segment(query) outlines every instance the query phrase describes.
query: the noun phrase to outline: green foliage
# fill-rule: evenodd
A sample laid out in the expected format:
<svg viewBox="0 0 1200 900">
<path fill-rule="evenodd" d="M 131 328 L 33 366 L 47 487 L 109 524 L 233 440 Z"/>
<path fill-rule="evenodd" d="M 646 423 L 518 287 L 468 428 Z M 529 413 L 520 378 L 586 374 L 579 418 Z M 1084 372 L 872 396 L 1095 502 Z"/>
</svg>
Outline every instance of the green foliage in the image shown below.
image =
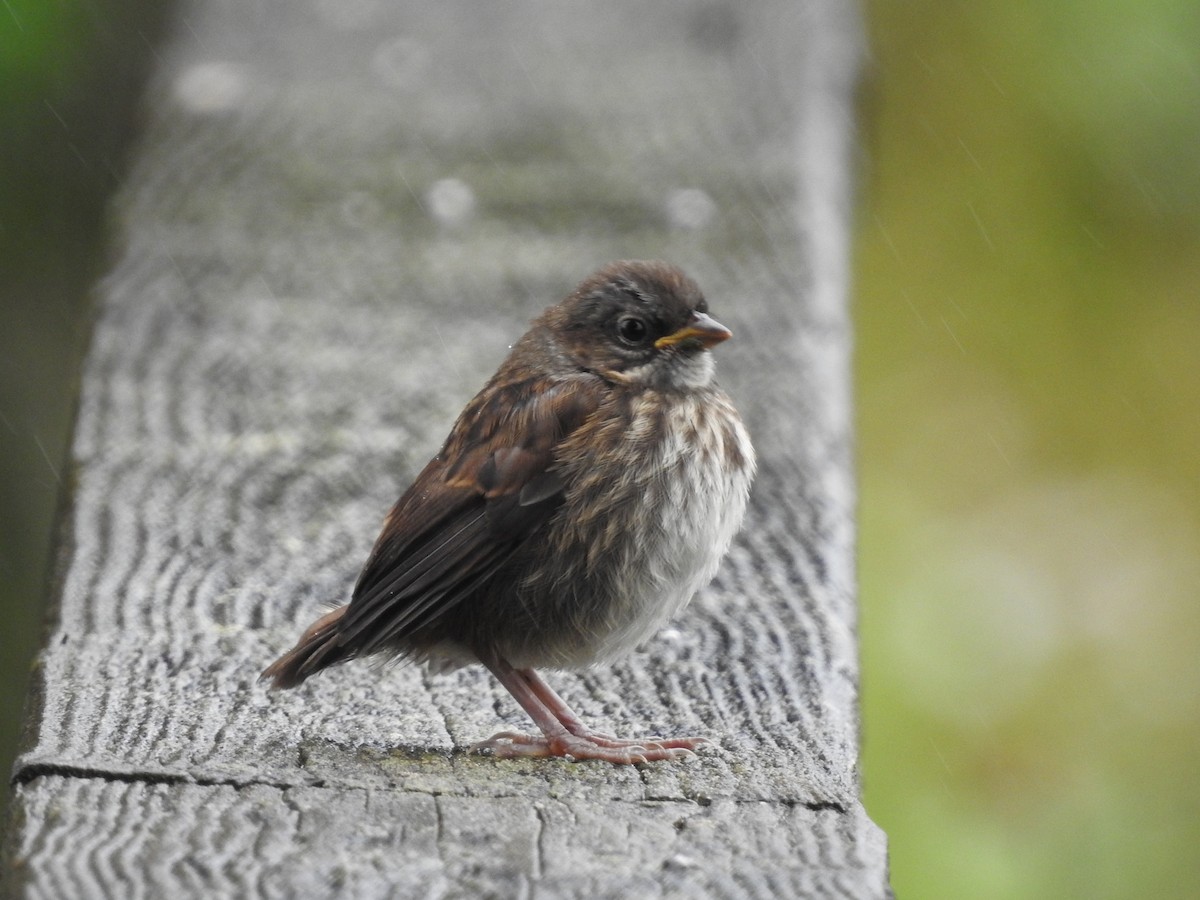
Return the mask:
<svg viewBox="0 0 1200 900">
<path fill-rule="evenodd" d="M 0 0 L 0 510 L 0 618 L 0 685 L 0 770 L 7 771 L 14 751 L 31 657 L 40 638 L 52 521 L 61 483 L 69 480 L 65 449 L 76 388 L 77 365 L 86 336 L 85 299 L 100 265 L 102 207 L 122 168 L 121 154 L 141 73 L 170 4 L 145 0 Z M 7 791 L 7 781 L 0 783 L 0 802 Z"/>
<path fill-rule="evenodd" d="M 5 91 L 14 94 L 25 91 L 33 84 L 44 83 L 54 76 L 55 69 L 78 58 L 78 39 L 77 5 L 54 0 L 5 0 L 0 7 L 0 83 Z"/>
<path fill-rule="evenodd" d="M 1200 896 L 1197 755 L 1200 738 L 1200 613 L 1195 604 L 1200 578 L 1200 481 L 1195 460 L 1200 431 L 1200 19 L 1192 2 L 938 3 L 877 0 L 870 4 L 872 51 L 866 103 L 868 176 L 858 238 L 857 302 L 866 790 L 868 806 L 891 837 L 893 880 L 900 897 Z"/>
</svg>

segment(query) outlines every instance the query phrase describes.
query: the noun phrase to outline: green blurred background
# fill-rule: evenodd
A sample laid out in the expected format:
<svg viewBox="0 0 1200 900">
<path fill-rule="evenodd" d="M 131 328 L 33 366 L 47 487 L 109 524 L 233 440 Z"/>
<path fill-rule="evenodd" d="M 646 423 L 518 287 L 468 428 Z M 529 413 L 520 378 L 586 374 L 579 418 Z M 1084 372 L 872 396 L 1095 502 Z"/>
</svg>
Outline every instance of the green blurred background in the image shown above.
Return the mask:
<svg viewBox="0 0 1200 900">
<path fill-rule="evenodd" d="M 1194 0 L 1060 0 L 1048 2 L 876 0 L 867 4 L 870 45 L 863 90 L 863 178 L 855 244 L 865 776 L 868 808 L 890 836 L 894 886 L 903 897 L 1189 897 L 1200 896 L 1200 370 L 1200 8 Z M 0 11 L 0 509 L 0 766 L 10 765 L 30 658 L 37 644 L 53 511 L 61 485 L 80 354 L 87 340 L 87 289 L 103 269 L 101 226 L 105 194 L 120 180 L 124 145 L 136 122 L 136 96 L 165 7 L 140 0 L 6 0 Z"/>
<path fill-rule="evenodd" d="M 904 897 L 1200 897 L 1200 219 L 1200 5 L 1193 0 L 906 2 L 869 3 L 871 55 L 864 108 L 866 163 L 856 247 L 856 295 L 865 779 L 868 809 L 890 835 L 894 885 Z"/>
<path fill-rule="evenodd" d="M 88 336 L 88 291 L 104 269 L 102 225 L 105 199 L 120 179 L 126 146 L 135 126 L 137 102 L 155 40 L 161 32 L 169 4 L 139 0 L 1 0 L 0 5 L 0 773 L 0 801 L 8 800 L 8 775 L 16 745 L 31 660 L 41 637 L 56 509 L 70 475 L 65 463 L 80 361 Z"/>
</svg>

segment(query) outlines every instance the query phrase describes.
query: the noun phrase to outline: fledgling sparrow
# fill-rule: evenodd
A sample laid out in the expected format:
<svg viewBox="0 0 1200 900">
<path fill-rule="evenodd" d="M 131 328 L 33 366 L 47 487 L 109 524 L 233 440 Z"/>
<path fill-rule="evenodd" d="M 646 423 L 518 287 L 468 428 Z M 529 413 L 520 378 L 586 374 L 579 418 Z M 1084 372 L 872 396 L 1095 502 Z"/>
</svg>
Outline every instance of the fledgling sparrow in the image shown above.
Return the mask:
<svg viewBox="0 0 1200 900">
<path fill-rule="evenodd" d="M 277 688 L 293 687 L 321 669 L 354 658 L 378 654 L 422 662 L 442 671 L 477 662 L 487 667 L 537 724 L 540 737 L 504 731 L 472 748 L 501 757 L 550 756 L 629 763 L 687 756 L 704 738 L 620 739 L 590 731 L 533 668 L 577 669 L 608 661 L 633 649 L 680 609 L 713 577 L 743 518 L 755 466 L 752 443 L 729 397 L 715 384 L 711 348 L 732 334 L 707 314 L 707 303 L 695 282 L 663 261 L 610 263 L 537 318 L 489 382 L 461 413 L 444 445 L 394 506 L 347 603 L 316 620 L 290 650 L 262 673 Z"/>
</svg>

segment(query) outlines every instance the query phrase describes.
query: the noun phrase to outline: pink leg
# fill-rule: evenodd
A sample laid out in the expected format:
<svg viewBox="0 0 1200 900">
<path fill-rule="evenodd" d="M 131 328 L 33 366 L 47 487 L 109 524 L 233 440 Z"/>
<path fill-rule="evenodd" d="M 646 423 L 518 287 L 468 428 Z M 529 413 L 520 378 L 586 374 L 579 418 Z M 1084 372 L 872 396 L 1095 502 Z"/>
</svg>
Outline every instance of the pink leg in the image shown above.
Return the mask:
<svg viewBox="0 0 1200 900">
<path fill-rule="evenodd" d="M 534 669 L 516 670 L 525 677 L 535 695 L 553 714 L 564 727 L 572 734 L 590 739 L 603 746 L 620 747 L 645 747 L 649 743 L 657 747 L 693 750 L 698 746 L 711 742 L 705 737 L 689 737 L 666 739 L 621 739 L 610 735 L 592 731 L 582 722 L 562 698 Z"/>
<path fill-rule="evenodd" d="M 692 750 L 708 741 L 703 738 L 680 738 L 664 740 L 624 740 L 591 732 L 579 719 L 560 696 L 532 669 L 515 669 L 502 659 L 484 662 L 489 669 L 531 717 L 543 734 L 539 737 L 510 731 L 502 732 L 473 746 L 472 750 L 486 752 L 497 757 L 554 756 L 576 760 L 597 759 L 616 764 L 624 764 L 682 758 L 693 755 Z"/>
</svg>

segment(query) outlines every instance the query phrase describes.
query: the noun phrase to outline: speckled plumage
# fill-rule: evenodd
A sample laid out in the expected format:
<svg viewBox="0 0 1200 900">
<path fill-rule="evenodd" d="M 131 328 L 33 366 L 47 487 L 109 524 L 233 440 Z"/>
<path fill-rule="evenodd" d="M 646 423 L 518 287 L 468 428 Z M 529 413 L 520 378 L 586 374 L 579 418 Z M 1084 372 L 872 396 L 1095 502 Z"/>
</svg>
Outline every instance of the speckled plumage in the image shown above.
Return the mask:
<svg viewBox="0 0 1200 900">
<path fill-rule="evenodd" d="M 536 320 L 492 379 L 464 409 L 443 446 L 393 508 L 348 603 L 314 623 L 294 648 L 263 673 L 279 687 L 291 687 L 322 668 L 357 656 L 384 654 L 426 661 L 436 670 L 480 661 L 490 668 L 542 727 L 544 739 L 505 733 L 484 748 L 502 755 L 582 755 L 617 762 L 678 756 L 697 741 L 632 742 L 592 736 L 532 669 L 536 667 L 578 668 L 613 659 L 637 646 L 683 606 L 711 578 L 741 523 L 754 471 L 754 451 L 737 411 L 713 379 L 711 348 L 730 332 L 707 316 L 707 304 L 694 282 L 665 262 L 622 262 L 600 270 Z"/>
<path fill-rule="evenodd" d="M 635 648 L 675 614 L 712 578 L 742 519 L 748 497 L 754 454 L 739 417 L 724 393 L 711 385 L 665 403 L 657 390 L 618 395 L 611 403 L 619 409 L 598 417 L 593 428 L 581 428 L 562 449 L 564 479 L 569 485 L 564 503 L 545 527 L 547 547 L 512 592 L 523 612 L 514 622 L 494 622 L 494 634 L 503 635 L 506 656 L 515 666 L 577 668 L 612 660 Z M 613 473 L 597 458 L 597 448 L 640 458 L 642 463 Z M 742 464 L 731 469 L 722 458 L 730 445 L 737 448 Z"/>
</svg>

